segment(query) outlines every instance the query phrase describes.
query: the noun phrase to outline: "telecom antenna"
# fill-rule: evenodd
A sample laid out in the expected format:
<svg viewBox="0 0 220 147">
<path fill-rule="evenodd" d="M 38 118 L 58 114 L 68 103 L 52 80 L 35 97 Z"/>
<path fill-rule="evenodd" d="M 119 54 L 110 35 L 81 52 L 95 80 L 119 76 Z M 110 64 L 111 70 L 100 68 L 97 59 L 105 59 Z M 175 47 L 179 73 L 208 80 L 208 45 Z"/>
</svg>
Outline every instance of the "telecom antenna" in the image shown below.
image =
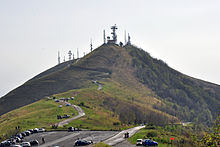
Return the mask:
<svg viewBox="0 0 220 147">
<path fill-rule="evenodd" d="M 58 50 L 58 64 L 60 64 L 60 52 Z"/>
<path fill-rule="evenodd" d="M 113 41 L 112 39 L 113 43 L 115 43 L 116 45 L 117 41 L 116 29 L 118 29 L 116 25 L 115 23 L 115 25 L 111 27 L 112 31 L 111 35 L 112 34 Z"/>
<path fill-rule="evenodd" d="M 77 47 L 77 59 L 79 59 L 79 51 Z"/>
<path fill-rule="evenodd" d="M 92 38 L 90 41 L 90 45 L 91 53 L 93 49 L 92 44 Z"/>
<path fill-rule="evenodd" d="M 106 39 L 105 34 L 105 30 L 103 30 L 103 34 L 104 44 L 106 44 Z"/>
<path fill-rule="evenodd" d="M 70 49 L 68 53 L 69 57 L 69 60 L 73 59 L 72 58 L 72 53 Z"/>
<path fill-rule="evenodd" d="M 124 34 L 125 36 L 124 35 L 125 42 L 124 43 L 126 46 L 127 42 L 126 31 L 126 29 Z"/>
<path fill-rule="evenodd" d="M 73 52 L 73 61 L 75 59 L 74 54 Z"/>
<path fill-rule="evenodd" d="M 128 32 L 128 40 L 127 44 L 130 45 L 131 45 L 130 36 Z"/>
</svg>

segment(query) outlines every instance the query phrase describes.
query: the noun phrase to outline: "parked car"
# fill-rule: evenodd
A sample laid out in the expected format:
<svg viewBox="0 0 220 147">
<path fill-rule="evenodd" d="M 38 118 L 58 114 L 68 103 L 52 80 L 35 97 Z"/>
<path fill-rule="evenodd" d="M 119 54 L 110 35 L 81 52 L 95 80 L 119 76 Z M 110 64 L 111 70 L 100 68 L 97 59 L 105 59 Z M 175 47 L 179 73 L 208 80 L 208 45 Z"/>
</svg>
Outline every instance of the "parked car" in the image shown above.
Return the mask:
<svg viewBox="0 0 220 147">
<path fill-rule="evenodd" d="M 62 116 L 61 115 L 57 115 L 57 119 L 62 119 Z"/>
<path fill-rule="evenodd" d="M 0 147 L 10 146 L 11 144 L 9 140 L 4 140 L 6 141 L 2 141 L 0 144 Z"/>
<path fill-rule="evenodd" d="M 68 130 L 68 132 L 72 132 L 75 131 L 74 127 L 69 127 Z"/>
<path fill-rule="evenodd" d="M 30 133 L 33 134 L 34 133 L 34 129 L 29 129 L 28 131 L 32 132 Z"/>
<path fill-rule="evenodd" d="M 12 145 L 9 147 L 23 147 L 20 145 Z"/>
<path fill-rule="evenodd" d="M 23 147 L 31 147 L 31 146 L 30 142 L 22 142 L 20 145 Z"/>
<path fill-rule="evenodd" d="M 137 139 L 136 144 L 136 146 L 142 146 L 142 144 L 143 140 L 141 139 Z"/>
<path fill-rule="evenodd" d="M 23 132 L 27 135 L 25 136 L 28 136 L 32 133 L 29 131 L 28 131 Z"/>
<path fill-rule="evenodd" d="M 23 137 L 27 136 L 25 132 L 23 132 L 21 133 L 22 137 Z"/>
<path fill-rule="evenodd" d="M 36 128 L 32 130 L 35 132 L 33 133 L 38 133 L 38 130 L 40 129 Z"/>
<path fill-rule="evenodd" d="M 92 141 L 82 140 L 76 140 L 75 142 L 75 146 L 81 146 L 88 145 L 94 143 Z"/>
<path fill-rule="evenodd" d="M 63 118 L 69 118 L 71 116 L 69 115 L 64 114 Z"/>
<path fill-rule="evenodd" d="M 70 106 L 70 104 L 66 104 L 66 106 Z"/>
<path fill-rule="evenodd" d="M 158 144 L 158 143 L 152 140 L 148 139 L 145 140 L 141 143 L 145 146 L 157 146 Z"/>
<path fill-rule="evenodd" d="M 39 127 L 38 132 L 44 132 L 47 131 L 43 128 L 40 128 Z"/>
<path fill-rule="evenodd" d="M 38 145 L 39 145 L 39 144 L 38 140 L 34 139 L 36 140 L 31 140 L 30 142 L 31 146 Z"/>
</svg>

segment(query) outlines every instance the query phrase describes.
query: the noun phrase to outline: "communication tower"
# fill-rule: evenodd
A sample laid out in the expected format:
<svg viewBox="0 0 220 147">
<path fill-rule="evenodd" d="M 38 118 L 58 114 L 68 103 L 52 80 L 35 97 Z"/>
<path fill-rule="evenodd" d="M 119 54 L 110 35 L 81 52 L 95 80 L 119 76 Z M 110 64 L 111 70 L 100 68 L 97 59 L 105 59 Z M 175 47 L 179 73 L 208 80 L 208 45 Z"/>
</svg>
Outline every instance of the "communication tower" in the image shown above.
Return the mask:
<svg viewBox="0 0 220 147">
<path fill-rule="evenodd" d="M 60 64 L 60 52 L 58 50 L 58 64 Z"/>
<path fill-rule="evenodd" d="M 108 43 L 112 44 L 116 44 L 117 43 L 117 39 L 116 30 L 118 29 L 116 25 L 115 23 L 115 25 L 111 27 L 112 31 L 111 35 L 112 33 L 112 40 L 109 39 L 109 37 L 107 37 L 108 41 Z"/>
<path fill-rule="evenodd" d="M 69 60 L 73 59 L 72 58 L 72 53 L 70 49 L 68 53 L 69 57 Z"/>
<path fill-rule="evenodd" d="M 92 38 L 90 42 L 90 45 L 91 53 L 93 49 L 92 44 Z"/>
<path fill-rule="evenodd" d="M 130 36 L 128 32 L 128 40 L 127 44 L 130 45 L 131 45 Z"/>
</svg>

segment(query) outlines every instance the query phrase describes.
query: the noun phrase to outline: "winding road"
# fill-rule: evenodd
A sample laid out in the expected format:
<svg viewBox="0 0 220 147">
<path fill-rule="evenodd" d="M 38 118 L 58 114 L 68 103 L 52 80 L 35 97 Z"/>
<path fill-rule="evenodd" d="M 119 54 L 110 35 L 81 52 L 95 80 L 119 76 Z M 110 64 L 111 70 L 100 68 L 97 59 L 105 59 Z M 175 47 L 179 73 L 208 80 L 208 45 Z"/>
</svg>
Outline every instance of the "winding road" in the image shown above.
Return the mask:
<svg viewBox="0 0 220 147">
<path fill-rule="evenodd" d="M 64 101 L 65 104 L 68 104 L 76 110 L 78 111 L 78 115 L 68 119 L 66 119 L 56 124 L 58 126 L 63 126 L 69 123 L 74 120 L 79 118 L 85 115 L 85 113 L 80 107 L 73 104 L 67 103 L 69 102 Z"/>
<path fill-rule="evenodd" d="M 137 127 L 132 128 L 125 130 L 124 130 L 120 132 L 116 135 L 104 141 L 104 143 L 109 145 L 113 146 L 126 140 L 124 137 L 125 132 L 126 133 L 129 133 L 129 136 L 131 136 L 135 134 L 136 132 L 145 127 L 146 126 L 139 126 Z"/>
</svg>

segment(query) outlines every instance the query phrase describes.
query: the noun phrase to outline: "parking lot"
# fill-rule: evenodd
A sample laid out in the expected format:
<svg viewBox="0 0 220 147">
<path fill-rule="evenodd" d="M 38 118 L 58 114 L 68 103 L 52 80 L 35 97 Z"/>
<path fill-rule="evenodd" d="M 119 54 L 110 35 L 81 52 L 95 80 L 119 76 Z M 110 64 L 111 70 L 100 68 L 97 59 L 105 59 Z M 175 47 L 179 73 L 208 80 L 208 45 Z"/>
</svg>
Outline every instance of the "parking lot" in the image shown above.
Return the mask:
<svg viewBox="0 0 220 147">
<path fill-rule="evenodd" d="M 105 140 L 117 134 L 119 132 L 115 131 L 77 131 L 73 132 L 61 131 L 55 131 L 53 132 L 46 132 L 33 134 L 24 138 L 24 141 L 29 141 L 35 139 L 37 139 L 38 140 L 41 147 L 52 147 L 56 145 L 62 147 L 67 147 L 74 146 L 74 144 L 75 140 L 80 139 L 91 140 L 95 143 Z M 45 140 L 45 144 L 42 143 L 42 138 L 46 139 Z"/>
</svg>

